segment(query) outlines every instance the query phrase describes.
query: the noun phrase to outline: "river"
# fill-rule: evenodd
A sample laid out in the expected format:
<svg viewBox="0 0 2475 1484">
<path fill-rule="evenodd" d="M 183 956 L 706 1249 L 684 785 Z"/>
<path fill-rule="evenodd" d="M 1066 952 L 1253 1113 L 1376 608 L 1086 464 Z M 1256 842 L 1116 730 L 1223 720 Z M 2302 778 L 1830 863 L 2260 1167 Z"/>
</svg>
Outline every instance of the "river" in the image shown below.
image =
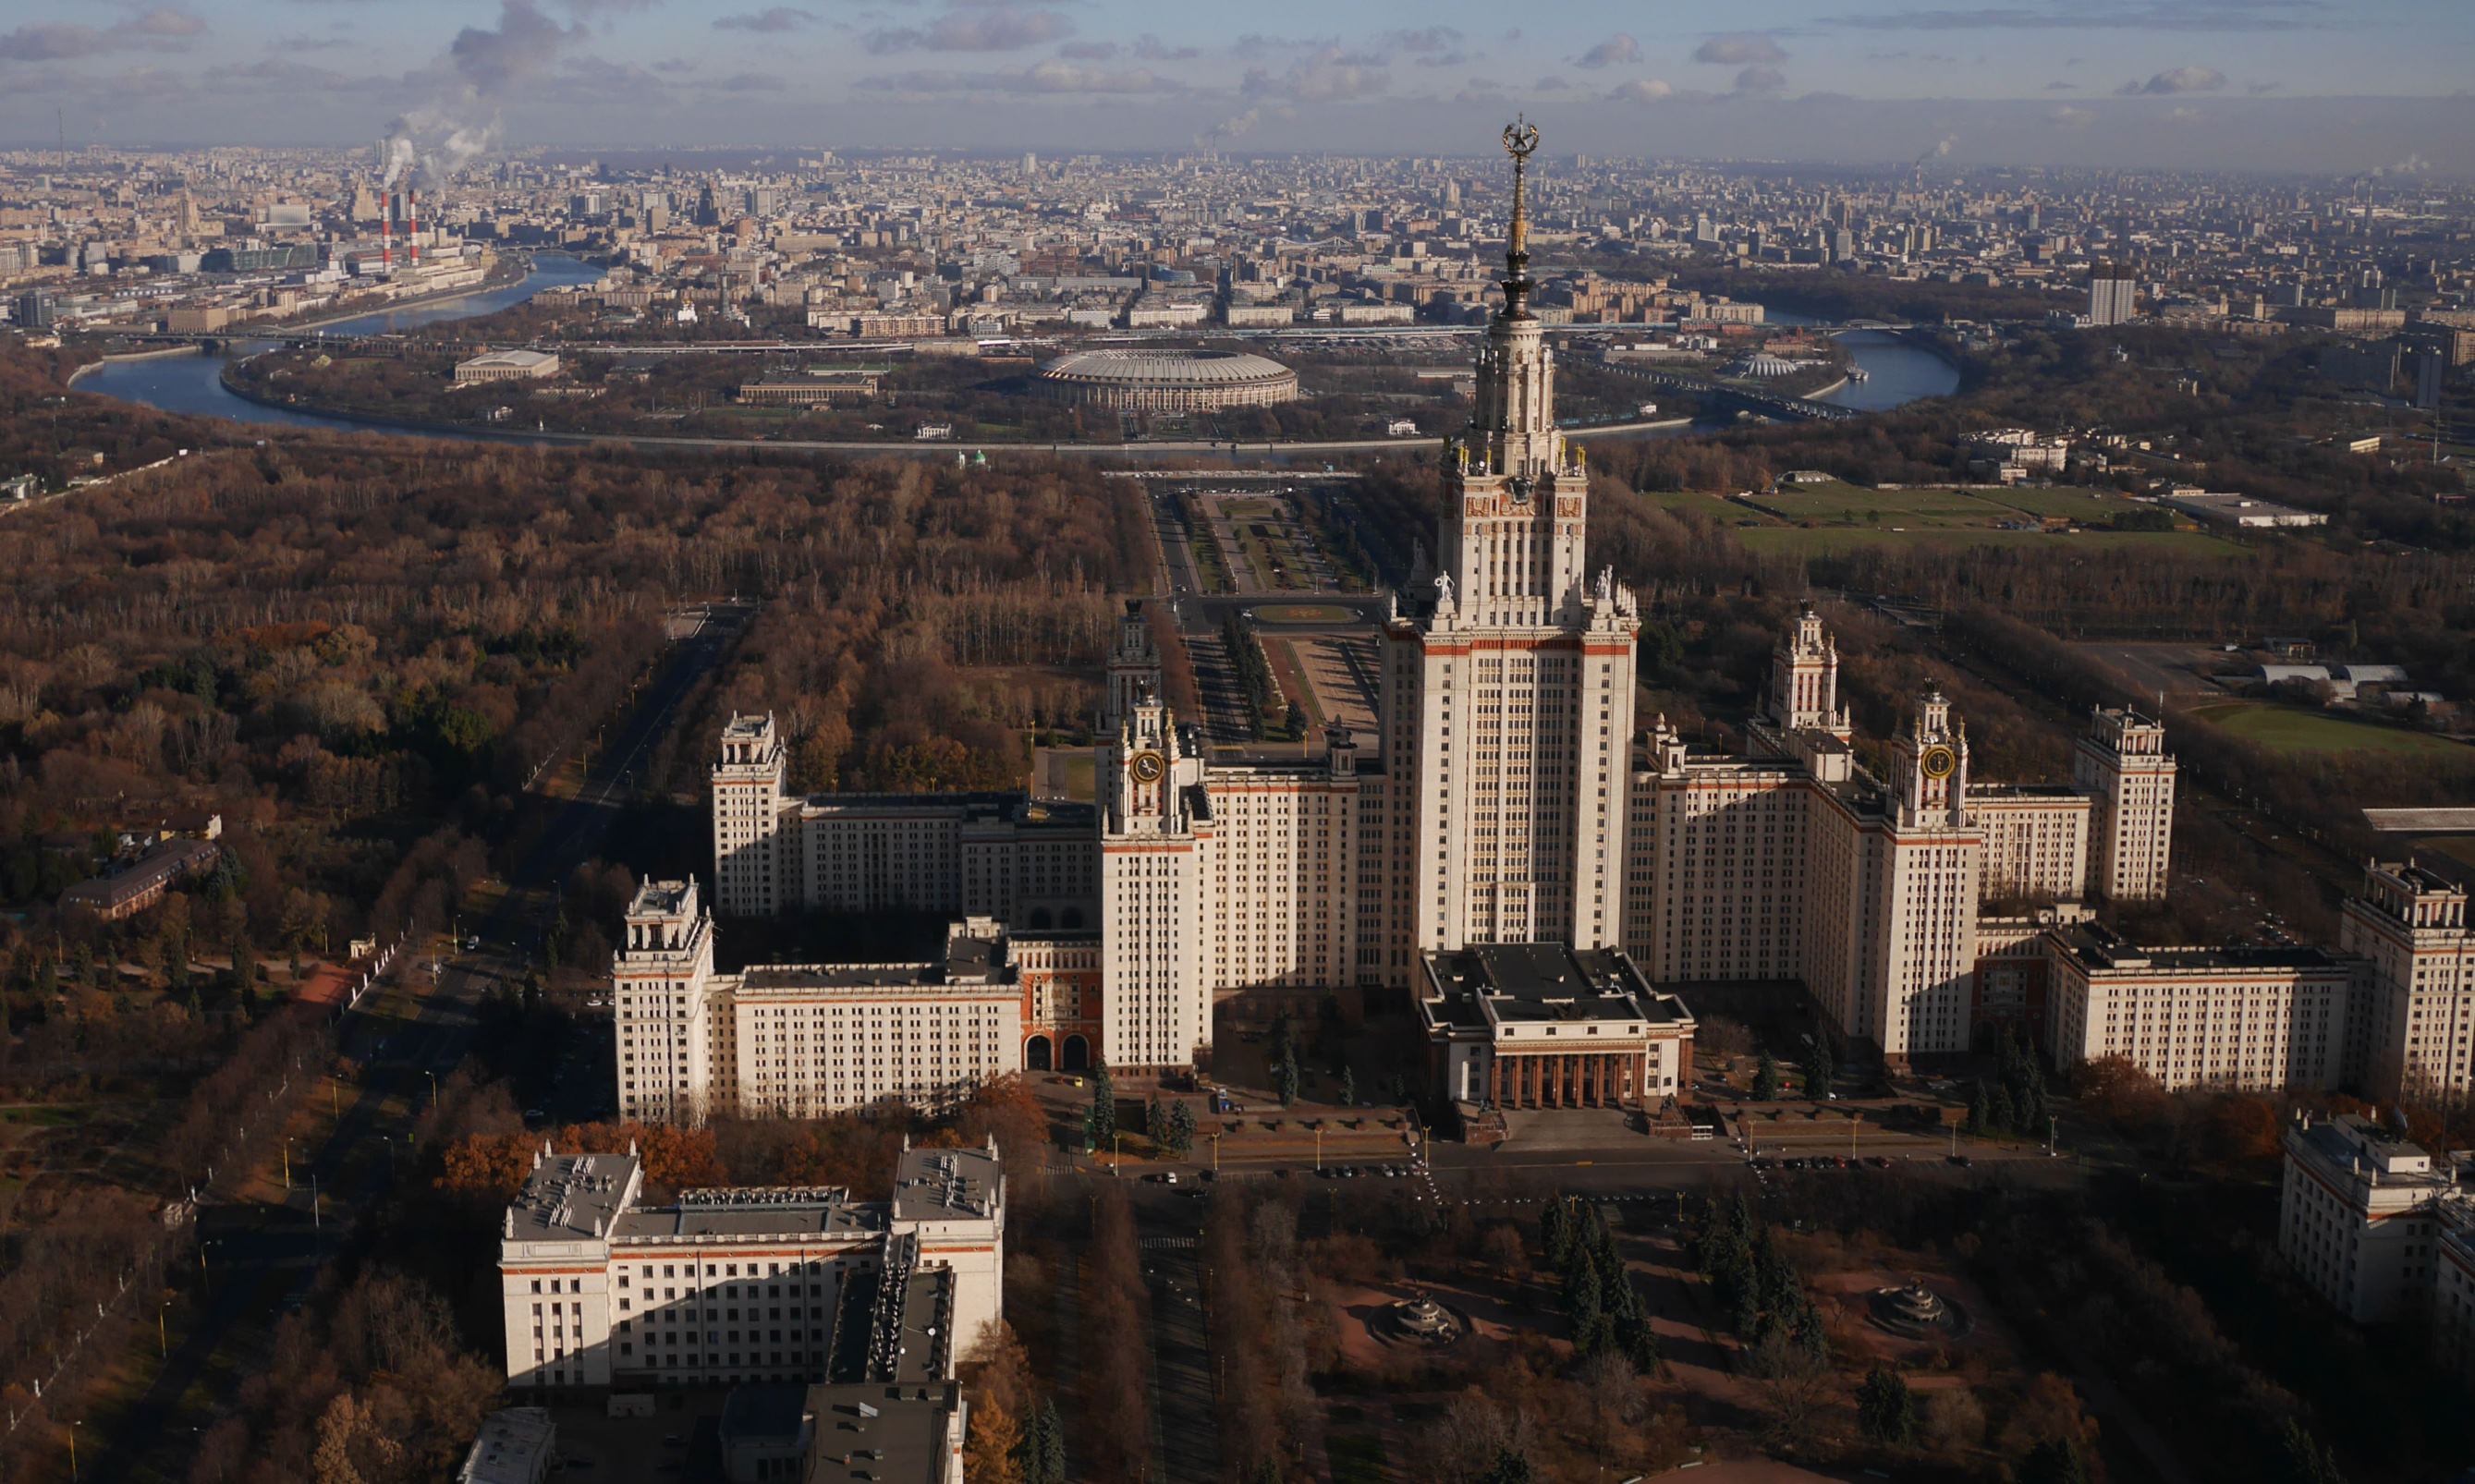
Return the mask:
<svg viewBox="0 0 2475 1484">
<path fill-rule="evenodd" d="M 233 341 L 233 349 L 222 354 L 180 355 L 109 362 L 78 377 L 75 388 L 176 413 L 221 417 L 243 423 L 344 430 L 368 430 L 359 421 L 263 405 L 236 397 L 223 386 L 221 374 L 229 354 L 253 354 L 275 341 Z M 522 302 L 546 289 L 597 280 L 604 270 L 565 254 L 537 254 L 526 278 L 518 282 L 454 300 L 378 312 L 321 327 L 324 334 L 345 336 L 395 333 L 429 325 L 487 314 Z"/>
<path fill-rule="evenodd" d="M 76 388 L 177 413 L 221 417 L 243 423 L 343 430 L 370 430 L 373 426 L 355 419 L 263 405 L 233 396 L 221 382 L 226 354 L 204 354 L 110 362 L 80 377 Z M 1960 381 L 1958 368 L 1938 354 L 1883 330 L 1861 329 L 1838 331 L 1836 337 L 1866 375 L 1814 400 L 1868 412 L 1887 410 L 1919 399 L 1952 394 Z M 515 284 L 453 301 L 368 315 L 324 327 L 333 335 L 381 334 L 491 313 L 552 287 L 595 280 L 603 270 L 565 254 L 536 255 L 527 278 Z M 1659 431 L 1653 436 L 1689 436 L 1733 426 L 1728 420 L 1706 420 Z M 1770 320 L 1780 325 L 1818 326 L 1827 322 L 1775 309 Z M 246 341 L 225 353 L 250 354 L 273 342 Z M 521 435 L 499 433 L 491 441 L 521 440 Z M 453 432 L 413 435 L 458 438 Z"/>
</svg>

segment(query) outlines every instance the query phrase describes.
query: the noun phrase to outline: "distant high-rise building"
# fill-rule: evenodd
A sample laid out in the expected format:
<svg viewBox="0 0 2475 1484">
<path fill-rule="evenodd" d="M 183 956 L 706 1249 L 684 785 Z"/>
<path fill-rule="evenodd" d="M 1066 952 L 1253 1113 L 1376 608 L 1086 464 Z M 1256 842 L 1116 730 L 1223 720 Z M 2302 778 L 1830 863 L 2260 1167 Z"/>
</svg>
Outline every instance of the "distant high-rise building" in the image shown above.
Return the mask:
<svg viewBox="0 0 2475 1484">
<path fill-rule="evenodd" d="M 2109 265 L 2101 265 L 2093 271 L 2090 282 L 2088 318 L 2093 325 L 2102 327 L 2125 323 L 2137 318 L 2137 282 L 2124 270 Z"/>
<path fill-rule="evenodd" d="M 1039 168 L 1039 158 L 1036 153 L 1026 152 L 1022 157 L 1021 171 L 1024 176 L 1029 177 L 1037 175 Z"/>
<path fill-rule="evenodd" d="M 37 288 L 22 293 L 16 301 L 16 320 L 19 327 L 25 329 L 45 329 L 53 328 L 57 322 L 57 308 L 55 297 L 49 290 Z"/>
</svg>

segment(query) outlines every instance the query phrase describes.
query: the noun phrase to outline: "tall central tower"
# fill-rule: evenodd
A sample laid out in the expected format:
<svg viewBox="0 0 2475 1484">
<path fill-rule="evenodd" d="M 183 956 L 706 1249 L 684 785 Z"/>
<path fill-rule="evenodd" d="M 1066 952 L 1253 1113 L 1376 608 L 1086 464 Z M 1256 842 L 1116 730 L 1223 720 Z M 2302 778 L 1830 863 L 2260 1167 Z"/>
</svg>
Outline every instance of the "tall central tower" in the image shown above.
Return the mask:
<svg viewBox="0 0 2475 1484">
<path fill-rule="evenodd" d="M 1592 582 L 1585 564 L 1586 472 L 1555 426 L 1553 359 L 1531 304 L 1526 168 L 1539 139 L 1535 127 L 1518 121 L 1503 134 L 1514 173 L 1503 299 L 1479 354 L 1473 423 L 1447 446 L 1446 491 L 1434 592 L 1406 595 L 1385 629 L 1384 814 L 1393 844 L 1377 912 L 1361 913 L 1360 966 L 1364 978 L 1407 984 L 1418 953 L 1474 943 L 1553 941 L 1589 949 L 1620 941 L 1623 849 L 1639 617 L 1632 596 L 1604 572 Z"/>
</svg>

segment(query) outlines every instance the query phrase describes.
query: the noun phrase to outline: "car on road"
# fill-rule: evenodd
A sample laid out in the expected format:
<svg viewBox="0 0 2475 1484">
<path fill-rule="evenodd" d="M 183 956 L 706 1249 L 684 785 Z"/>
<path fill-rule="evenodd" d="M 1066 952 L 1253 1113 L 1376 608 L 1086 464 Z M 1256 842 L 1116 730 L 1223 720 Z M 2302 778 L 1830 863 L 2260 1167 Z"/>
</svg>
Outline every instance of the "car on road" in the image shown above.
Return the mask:
<svg viewBox="0 0 2475 1484">
<path fill-rule="evenodd" d="M 1197 1179 L 1205 1182 L 1212 1182 L 1217 1180 L 1217 1170 L 1205 1169 L 1198 1172 Z"/>
<path fill-rule="evenodd" d="M 1966 1167 L 1973 1165 L 1973 1157 L 1967 1155 L 1954 1153 L 1947 1156 L 1948 1162 L 1955 1166 Z"/>
<path fill-rule="evenodd" d="M 1892 1161 L 1886 1156 L 1877 1155 L 1866 1157 L 1866 1163 L 1877 1169 L 1886 1169 L 1891 1167 Z"/>
<path fill-rule="evenodd" d="M 1178 1183 L 1178 1174 L 1173 1171 L 1161 1171 L 1149 1175 L 1144 1178 L 1154 1182 L 1174 1185 Z"/>
</svg>

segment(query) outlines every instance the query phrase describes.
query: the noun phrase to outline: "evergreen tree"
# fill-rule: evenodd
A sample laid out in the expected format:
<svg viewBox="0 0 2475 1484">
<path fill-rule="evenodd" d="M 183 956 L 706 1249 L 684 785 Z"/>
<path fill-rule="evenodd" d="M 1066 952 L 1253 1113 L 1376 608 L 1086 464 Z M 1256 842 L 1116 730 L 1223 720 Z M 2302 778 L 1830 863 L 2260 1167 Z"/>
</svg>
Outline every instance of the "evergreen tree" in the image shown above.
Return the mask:
<svg viewBox="0 0 2475 1484">
<path fill-rule="evenodd" d="M 2069 1439 L 2056 1439 L 2039 1443 L 2023 1457 L 2018 1472 L 2018 1484 L 2089 1484 L 2089 1477 L 2077 1448 Z"/>
<path fill-rule="evenodd" d="M 2347 1484 L 2333 1450 L 2322 1446 L 2299 1422 L 2289 1418 L 2282 1437 L 2280 1468 L 2272 1476 L 2276 1484 Z"/>
<path fill-rule="evenodd" d="M 1339 1100 L 1343 1106 L 1355 1106 L 1357 1100 L 1354 1071 L 1344 1066 L 1339 1075 Z"/>
<path fill-rule="evenodd" d="M 1117 1131 L 1117 1113 L 1113 1083 L 1104 1062 L 1095 1062 L 1092 1071 L 1092 1101 L 1087 1119 L 1087 1132 L 1093 1152 L 1108 1152 L 1113 1148 Z"/>
<path fill-rule="evenodd" d="M 1496 1459 L 1480 1478 L 1479 1484 L 1533 1484 L 1535 1476 L 1532 1467 L 1525 1454 L 1507 1446 L 1499 1452 Z"/>
<path fill-rule="evenodd" d="M 1039 1450 L 1025 1472 L 1027 1484 L 1065 1484 L 1067 1479 L 1065 1434 L 1055 1401 L 1053 1398 L 1043 1401 L 1038 1413 L 1041 1429 Z"/>
<path fill-rule="evenodd" d="M 2016 1113 L 2009 1089 L 1997 1085 L 1990 1094 L 1986 1119 L 1989 1130 L 1996 1132 L 2007 1132 L 2016 1129 Z"/>
<path fill-rule="evenodd" d="M 1830 1092 L 1835 1077 L 1835 1063 L 1826 1037 L 1817 1034 L 1809 1050 L 1803 1065 L 1804 1090 L 1808 1098 L 1819 1100 L 1824 1098 Z"/>
<path fill-rule="evenodd" d="M 1989 1107 L 1986 1089 L 1983 1082 L 1978 1082 L 1973 1087 L 1964 1131 L 1973 1135 L 1980 1135 L 1988 1131 L 1988 1121 Z"/>
<path fill-rule="evenodd" d="M 1760 1056 L 1751 1096 L 1756 1101 L 1775 1101 L 1779 1095 L 1778 1070 L 1775 1058 L 1766 1051 Z"/>
<path fill-rule="evenodd" d="M 1912 1438 L 1916 1428 L 1916 1402 L 1904 1379 L 1893 1368 L 1877 1363 L 1871 1369 L 1860 1385 L 1857 1394 L 1858 1418 L 1863 1431 L 1875 1442 L 1893 1446 L 1906 1445 Z"/>
<path fill-rule="evenodd" d="M 1294 1106 L 1298 1100 L 1300 1089 L 1300 1074 L 1294 1059 L 1283 1059 L 1271 1067 L 1275 1092 L 1280 1105 L 1285 1108 Z"/>
</svg>

